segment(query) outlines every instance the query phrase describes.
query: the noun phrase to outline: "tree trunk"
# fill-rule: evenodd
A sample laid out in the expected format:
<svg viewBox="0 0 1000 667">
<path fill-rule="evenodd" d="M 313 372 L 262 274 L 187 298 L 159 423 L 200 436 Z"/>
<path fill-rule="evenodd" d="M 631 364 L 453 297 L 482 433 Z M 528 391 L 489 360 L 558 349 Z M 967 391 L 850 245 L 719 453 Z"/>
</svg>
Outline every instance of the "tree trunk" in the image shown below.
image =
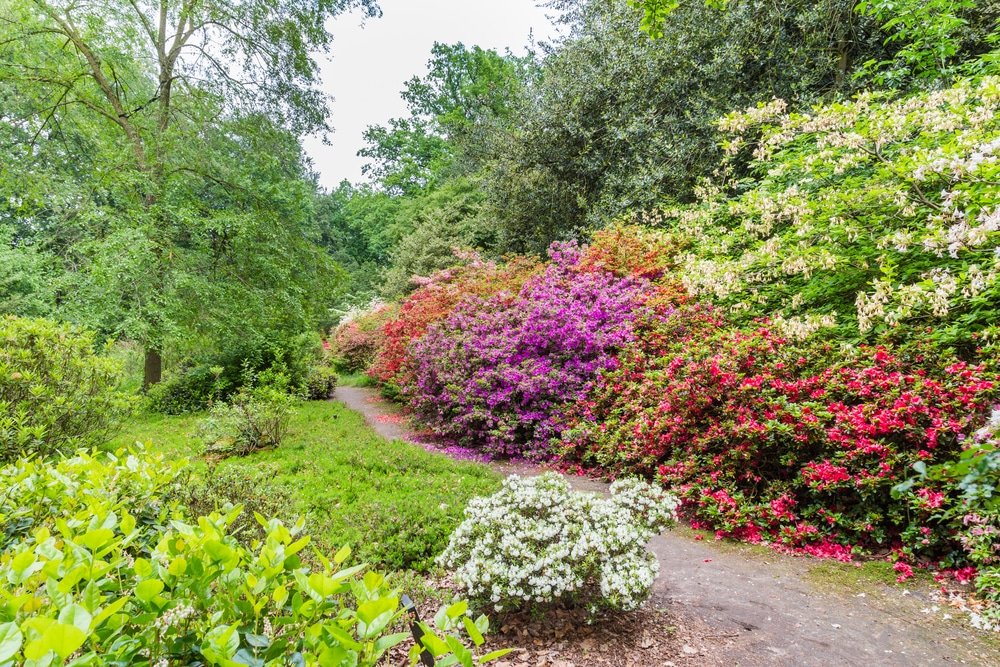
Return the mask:
<svg viewBox="0 0 1000 667">
<path fill-rule="evenodd" d="M 151 386 L 160 382 L 162 377 L 162 357 L 159 350 L 151 348 L 147 348 L 145 352 L 144 373 L 143 389 L 146 390 Z"/>
</svg>

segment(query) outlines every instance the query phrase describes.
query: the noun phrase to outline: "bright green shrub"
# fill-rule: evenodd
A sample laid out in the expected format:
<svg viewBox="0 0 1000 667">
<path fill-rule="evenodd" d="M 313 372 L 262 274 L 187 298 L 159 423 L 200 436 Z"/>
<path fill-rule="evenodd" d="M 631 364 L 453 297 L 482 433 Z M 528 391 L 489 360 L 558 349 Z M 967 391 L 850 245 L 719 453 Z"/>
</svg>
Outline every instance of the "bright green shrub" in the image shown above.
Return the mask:
<svg viewBox="0 0 1000 667">
<path fill-rule="evenodd" d="M 279 445 L 286 435 L 297 398 L 288 393 L 283 386 L 264 385 L 257 387 L 244 387 L 227 402 L 220 402 L 213 405 L 208 416 L 203 420 L 199 428 L 198 436 L 209 451 L 222 454 L 248 455 L 258 450 Z"/>
<path fill-rule="evenodd" d="M 4 545 L 0 558 L 0 664 L 65 665 L 71 658 L 74 665 L 321 665 L 374 666 L 389 648 L 407 639 L 409 633 L 387 634 L 403 616 L 398 592 L 390 588 L 380 573 L 364 571 L 364 565 L 340 569 L 350 550 L 344 549 L 331 559 L 316 553 L 317 567 L 304 566 L 301 555 L 311 540 L 301 535 L 302 521 L 289 528 L 276 520 L 258 519 L 267 526 L 266 538 L 249 551 L 227 533 L 240 510 L 189 519 L 183 508 L 165 500 L 185 472 L 185 463 L 170 464 L 139 449 L 108 454 L 81 454 L 48 467 L 25 459 L 0 470 L 3 526 L 11 516 L 33 516 L 31 508 L 48 508 L 52 514 Z M 449 631 L 463 624 L 477 645 L 489 624 L 484 617 L 465 623 L 466 604 L 458 603 L 438 616 Z M 472 654 L 457 639 L 436 632 L 426 643 L 440 659 L 455 650 L 464 665 L 473 665 Z"/>
<path fill-rule="evenodd" d="M 93 334 L 77 328 L 41 319 L 31 319 L 9 316 L 0 318 L 0 461 L 9 461 L 24 453 L 36 453 L 44 456 L 102 444 L 114 436 L 120 424 L 132 411 L 135 400 L 118 390 L 120 364 L 112 359 L 95 354 Z"/>
</svg>

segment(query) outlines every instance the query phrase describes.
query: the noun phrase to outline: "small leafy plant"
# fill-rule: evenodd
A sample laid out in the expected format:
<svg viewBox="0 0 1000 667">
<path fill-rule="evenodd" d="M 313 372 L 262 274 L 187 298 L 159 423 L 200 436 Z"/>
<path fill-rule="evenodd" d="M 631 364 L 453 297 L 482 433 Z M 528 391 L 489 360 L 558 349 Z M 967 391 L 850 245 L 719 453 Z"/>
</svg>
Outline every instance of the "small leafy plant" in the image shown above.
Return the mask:
<svg viewBox="0 0 1000 667">
<path fill-rule="evenodd" d="M 199 427 L 198 435 L 209 452 L 225 455 L 235 455 L 244 456 L 266 448 L 277 446 L 287 434 L 290 421 L 297 399 L 281 389 L 271 386 L 242 389 L 227 402 L 214 404 L 208 416 Z"/>
<path fill-rule="evenodd" d="M 566 480 L 553 472 L 524 479 L 514 475 L 505 480 L 502 490 L 490 497 L 473 499 L 466 509 L 466 520 L 456 529 L 438 562 L 452 571 L 454 579 L 471 598 L 500 610 L 559 602 L 587 606 L 593 613 L 601 609 L 635 610 L 647 596 L 658 570 L 658 560 L 645 546 L 650 537 L 675 523 L 677 500 L 657 487 L 636 479 L 621 480 L 612 485 L 610 498 L 573 491 Z"/>
</svg>

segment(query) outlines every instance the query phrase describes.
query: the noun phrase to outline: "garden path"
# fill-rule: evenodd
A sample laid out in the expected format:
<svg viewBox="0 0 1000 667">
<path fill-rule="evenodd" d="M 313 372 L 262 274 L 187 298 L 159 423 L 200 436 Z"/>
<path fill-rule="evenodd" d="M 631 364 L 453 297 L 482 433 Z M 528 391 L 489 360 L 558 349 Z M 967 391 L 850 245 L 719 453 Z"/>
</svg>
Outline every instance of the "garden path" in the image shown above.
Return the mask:
<svg viewBox="0 0 1000 667">
<path fill-rule="evenodd" d="M 961 664 L 1000 667 L 1000 653 L 959 623 L 941 620 L 941 613 L 920 613 L 934 605 L 925 586 L 904 593 L 903 588 L 879 584 L 863 587 L 864 592 L 809 573 L 820 561 L 805 557 L 793 557 L 753 547 L 743 548 L 697 540 L 693 531 L 675 530 L 653 538 L 650 547 L 661 563 L 654 594 L 660 604 L 670 604 L 670 612 L 711 628 L 704 639 L 726 639 L 683 648 L 683 660 L 655 662 L 647 654 L 633 663 L 704 667 L 829 667 L 836 666 L 893 667 L 917 667 Z M 367 423 L 383 437 L 417 442 L 396 404 L 381 399 L 374 389 L 338 386 L 334 398 L 364 415 Z M 575 489 L 603 492 L 608 488 L 603 482 L 582 477 L 569 477 Z M 527 465 L 500 465 L 504 473 L 534 474 L 541 470 Z"/>
</svg>

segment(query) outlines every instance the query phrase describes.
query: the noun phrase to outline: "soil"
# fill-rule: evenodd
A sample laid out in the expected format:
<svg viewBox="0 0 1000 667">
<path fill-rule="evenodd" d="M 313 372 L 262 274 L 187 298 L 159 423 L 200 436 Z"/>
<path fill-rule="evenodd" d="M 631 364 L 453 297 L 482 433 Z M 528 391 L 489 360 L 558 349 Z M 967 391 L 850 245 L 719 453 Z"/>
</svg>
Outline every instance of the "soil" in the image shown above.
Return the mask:
<svg viewBox="0 0 1000 667">
<path fill-rule="evenodd" d="M 680 666 L 691 667 L 828 667 L 832 666 L 917 667 L 961 664 L 1000 667 L 1000 649 L 995 637 L 973 630 L 958 619 L 944 620 L 943 612 L 927 613 L 934 606 L 933 589 L 922 583 L 910 588 L 874 583 L 859 590 L 815 574 L 820 560 L 700 539 L 693 531 L 679 529 L 654 537 L 648 545 L 660 561 L 660 572 L 650 600 L 641 611 L 602 619 L 590 626 L 568 613 L 546 614 L 543 619 L 513 618 L 502 621 L 500 632 L 490 638 L 491 645 L 517 648 L 496 667 Z M 400 406 L 380 399 L 376 390 L 339 386 L 333 398 L 364 415 L 366 422 L 383 437 L 420 443 L 401 416 Z M 583 477 L 568 478 L 580 490 L 605 492 L 606 483 Z M 524 465 L 497 466 L 503 473 L 536 474 L 542 469 Z"/>
</svg>

